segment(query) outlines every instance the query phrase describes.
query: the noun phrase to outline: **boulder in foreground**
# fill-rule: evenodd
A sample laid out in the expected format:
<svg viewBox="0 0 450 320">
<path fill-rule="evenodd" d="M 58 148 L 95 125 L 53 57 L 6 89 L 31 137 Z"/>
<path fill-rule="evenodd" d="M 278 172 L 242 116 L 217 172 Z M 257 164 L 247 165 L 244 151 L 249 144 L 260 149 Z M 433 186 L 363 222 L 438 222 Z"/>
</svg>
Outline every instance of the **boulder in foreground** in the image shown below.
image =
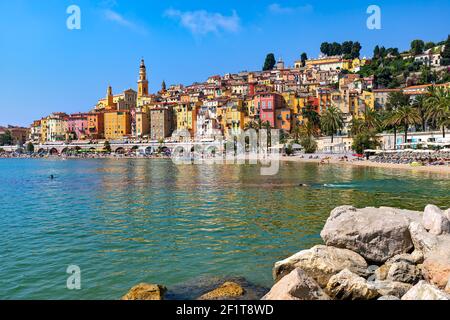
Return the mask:
<svg viewBox="0 0 450 320">
<path fill-rule="evenodd" d="M 274 285 L 270 291 L 261 300 L 330 300 L 330 298 L 320 287 L 315 280 L 306 274 L 303 270 L 296 268 Z"/>
<path fill-rule="evenodd" d="M 408 229 L 411 222 L 421 220 L 421 213 L 413 211 L 395 209 L 393 208 L 369 208 L 359 209 L 349 206 L 343 206 L 333 210 L 320 235 L 327 245 L 351 250 L 356 252 L 365 258 L 369 261 L 381 264 L 396 255 L 410 252 L 413 248 L 413 243 Z"/>
<path fill-rule="evenodd" d="M 332 276 L 347 268 L 349 270 L 361 276 L 366 276 L 367 270 L 367 264 L 363 257 L 356 253 L 349 250 L 319 245 L 307 250 L 301 251 L 294 255 L 282 261 L 276 263 L 273 270 L 273 276 L 275 281 L 279 281 L 284 276 L 296 268 L 300 268 L 316 281 L 321 287 L 325 287 Z"/>
<path fill-rule="evenodd" d="M 164 300 L 164 295 L 167 290 L 165 286 L 153 284 L 142 283 L 137 285 L 130 289 L 128 293 L 122 297 L 122 300 Z"/>
</svg>

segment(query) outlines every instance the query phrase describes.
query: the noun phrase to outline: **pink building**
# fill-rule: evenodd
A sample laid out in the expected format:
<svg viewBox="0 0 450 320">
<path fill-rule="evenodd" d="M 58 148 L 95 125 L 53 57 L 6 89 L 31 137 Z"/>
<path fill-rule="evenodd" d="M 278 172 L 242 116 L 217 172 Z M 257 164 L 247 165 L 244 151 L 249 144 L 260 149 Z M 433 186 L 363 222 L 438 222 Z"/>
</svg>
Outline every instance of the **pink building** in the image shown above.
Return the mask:
<svg viewBox="0 0 450 320">
<path fill-rule="evenodd" d="M 67 123 L 68 132 L 71 139 L 76 140 L 81 140 L 85 139 L 88 134 L 88 114 L 86 113 L 77 113 L 69 116 Z"/>
<path fill-rule="evenodd" d="M 258 111 L 260 119 L 264 123 L 269 122 L 271 127 L 275 129 L 276 123 L 276 110 L 283 108 L 284 100 L 282 96 L 276 93 L 260 93 L 254 96 L 254 104 Z"/>
</svg>

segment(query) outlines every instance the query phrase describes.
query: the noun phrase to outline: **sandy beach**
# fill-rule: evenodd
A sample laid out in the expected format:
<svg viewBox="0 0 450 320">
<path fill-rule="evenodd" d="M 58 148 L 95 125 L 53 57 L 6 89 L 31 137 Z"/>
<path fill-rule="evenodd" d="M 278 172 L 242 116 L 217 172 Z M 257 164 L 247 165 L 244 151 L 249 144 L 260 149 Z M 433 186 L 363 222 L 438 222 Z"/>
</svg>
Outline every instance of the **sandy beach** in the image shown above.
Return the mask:
<svg viewBox="0 0 450 320">
<path fill-rule="evenodd" d="M 333 164 L 352 166 L 370 167 L 377 168 L 395 169 L 408 170 L 416 172 L 424 172 L 433 173 L 444 174 L 450 177 L 450 166 L 413 166 L 405 164 L 380 163 L 364 160 L 357 160 L 341 161 L 337 158 L 331 158 L 330 160 L 326 160 L 324 165 Z M 292 157 L 285 156 L 281 157 L 281 161 L 300 162 L 310 162 L 319 164 L 322 160 L 322 158 L 318 159 L 310 159 L 297 157 L 293 156 Z"/>
</svg>

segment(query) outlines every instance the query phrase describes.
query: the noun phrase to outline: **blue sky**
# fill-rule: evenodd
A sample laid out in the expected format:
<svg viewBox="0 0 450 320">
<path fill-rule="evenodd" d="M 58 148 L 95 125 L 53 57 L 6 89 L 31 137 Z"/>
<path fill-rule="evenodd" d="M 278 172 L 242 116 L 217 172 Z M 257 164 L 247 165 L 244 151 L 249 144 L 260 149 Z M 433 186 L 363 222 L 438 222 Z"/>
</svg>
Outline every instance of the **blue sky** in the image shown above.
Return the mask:
<svg viewBox="0 0 450 320">
<path fill-rule="evenodd" d="M 336 1 L 252 0 L 198 1 L 110 0 L 97 1 L 77 0 L 15 0 L 0 2 L 0 125 L 10 124 L 25 125 L 54 111 L 74 112 L 90 110 L 99 98 L 105 95 L 107 85 L 111 84 L 115 93 L 131 87 L 136 88 L 140 58 L 144 57 L 148 68 L 151 92 L 159 90 L 162 79 L 168 84 L 179 83 L 187 84 L 205 80 L 209 75 L 260 69 L 267 53 L 273 52 L 291 66 L 304 50 L 311 57 L 317 56 L 322 41 L 361 41 L 363 55 L 371 55 L 375 44 L 408 49 L 410 41 L 418 38 L 430 41 L 444 40 L 450 32 L 450 3 L 446 1 L 366 1 L 362 0 Z M 379 5 L 382 15 L 382 30 L 370 30 L 366 27 L 367 7 L 372 4 Z M 67 7 L 74 4 L 81 8 L 81 30 L 67 30 Z"/>
</svg>

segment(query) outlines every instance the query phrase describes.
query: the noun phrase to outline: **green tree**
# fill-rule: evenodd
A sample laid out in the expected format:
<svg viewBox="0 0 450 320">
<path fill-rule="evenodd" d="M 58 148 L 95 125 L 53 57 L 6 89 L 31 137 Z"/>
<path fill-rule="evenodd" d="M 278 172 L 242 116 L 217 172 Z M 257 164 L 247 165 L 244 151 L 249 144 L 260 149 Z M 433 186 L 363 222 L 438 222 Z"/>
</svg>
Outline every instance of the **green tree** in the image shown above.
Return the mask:
<svg viewBox="0 0 450 320">
<path fill-rule="evenodd" d="M 372 149 L 376 149 L 380 144 L 376 137 L 375 133 L 371 131 L 365 131 L 358 134 L 354 137 L 353 142 L 352 148 L 356 153 L 361 154 L 365 151 L 363 150 Z"/>
<path fill-rule="evenodd" d="M 450 35 L 449 35 L 445 43 L 445 47 L 442 53 L 441 54 L 441 65 L 444 66 L 449 66 L 450 64 Z"/>
<path fill-rule="evenodd" d="M 302 116 L 307 120 L 307 124 L 305 127 L 309 130 L 309 134 L 312 135 L 316 136 L 318 135 L 318 131 L 320 127 L 320 115 L 314 110 L 313 106 L 309 105 L 306 106 L 306 107 L 302 109 Z"/>
<path fill-rule="evenodd" d="M 426 120 L 427 104 L 427 97 L 426 97 L 422 95 L 418 95 L 413 102 L 413 106 L 415 107 L 417 111 L 420 116 L 421 122 L 421 129 L 422 131 L 426 131 L 426 126 L 427 118 Z"/>
<path fill-rule="evenodd" d="M 399 120 L 396 114 L 396 109 L 394 110 L 387 111 L 386 118 L 385 118 L 383 123 L 386 129 L 393 129 L 394 137 L 394 150 L 398 149 L 397 148 L 397 131 L 400 124 Z"/>
<path fill-rule="evenodd" d="M 308 59 L 307 55 L 304 51 L 301 55 L 301 61 L 302 67 L 305 67 L 306 63 L 306 62 Z"/>
<path fill-rule="evenodd" d="M 354 59 L 359 58 L 360 56 L 360 52 L 362 48 L 361 44 L 358 42 L 354 42 L 352 45 L 351 54 L 351 58 Z"/>
<path fill-rule="evenodd" d="M 303 148 L 306 154 L 312 154 L 316 152 L 317 150 L 317 143 L 313 136 L 307 134 L 303 134 L 300 140 L 300 144 Z"/>
<path fill-rule="evenodd" d="M 332 56 L 337 55 L 341 55 L 342 53 L 342 48 L 341 44 L 337 43 L 338 42 L 334 42 L 331 44 L 331 48 L 330 51 L 331 49 L 330 55 Z"/>
<path fill-rule="evenodd" d="M 399 125 L 403 126 L 404 130 L 404 141 L 406 144 L 408 135 L 408 130 L 411 125 L 419 124 L 421 121 L 420 115 L 416 109 L 409 105 L 404 105 L 395 110 L 392 116 L 393 118 L 393 122 L 398 123 L 398 126 Z"/>
<path fill-rule="evenodd" d="M 400 107 L 406 105 L 408 105 L 410 101 L 410 97 L 399 90 L 398 92 L 391 92 L 388 96 L 386 106 L 388 111 L 395 110 Z"/>
<path fill-rule="evenodd" d="M 323 53 L 325 55 L 329 56 L 331 51 L 331 44 L 330 44 L 327 42 L 323 42 L 321 45 L 320 49 L 321 53 Z"/>
<path fill-rule="evenodd" d="M 373 59 L 379 59 L 380 57 L 380 48 L 377 44 L 377 46 L 375 46 L 373 55 Z"/>
<path fill-rule="evenodd" d="M 366 107 L 364 110 L 363 119 L 363 124 L 364 128 L 377 132 L 382 126 L 380 115 L 377 111 Z"/>
<path fill-rule="evenodd" d="M 13 138 L 10 130 L 5 130 L 5 132 L 4 133 L 0 135 L 0 145 L 6 146 L 7 145 L 12 145 L 13 142 Z"/>
<path fill-rule="evenodd" d="M 339 109 L 334 106 L 330 106 L 324 113 L 321 118 L 320 124 L 321 126 L 322 131 L 328 135 L 331 135 L 331 143 L 335 142 L 334 141 L 334 135 L 339 132 L 338 131 L 343 129 L 344 125 L 344 118 L 342 113 Z"/>
<path fill-rule="evenodd" d="M 32 142 L 29 142 L 27 145 L 26 149 L 28 153 L 34 153 L 35 148 Z"/>
<path fill-rule="evenodd" d="M 354 44 L 353 41 L 346 41 L 342 43 L 342 54 L 343 54 L 345 59 L 351 59 L 352 57 L 352 49 Z"/>
<path fill-rule="evenodd" d="M 426 99 L 427 108 L 426 117 L 433 122 L 436 126 L 440 126 L 442 129 L 443 136 L 445 139 L 445 133 L 446 127 L 450 126 L 450 91 L 442 87 L 436 88 L 432 87 L 429 92 L 430 92 L 430 96 Z"/>
<path fill-rule="evenodd" d="M 361 133 L 363 133 L 366 129 L 365 125 L 363 120 L 356 117 L 353 117 L 350 126 L 350 135 L 354 137 L 355 136 Z"/>
<path fill-rule="evenodd" d="M 437 45 L 433 42 L 427 42 L 426 44 L 425 42 L 425 46 L 424 49 L 427 50 L 428 50 L 435 47 Z"/>
<path fill-rule="evenodd" d="M 410 49 L 411 54 L 416 55 L 422 54 L 423 53 L 425 48 L 425 44 L 423 40 L 413 40 L 411 43 L 411 51 Z"/>
<path fill-rule="evenodd" d="M 263 68 L 263 71 L 273 70 L 274 67 L 276 63 L 275 57 L 273 53 L 268 53 L 266 57 Z"/>
</svg>

